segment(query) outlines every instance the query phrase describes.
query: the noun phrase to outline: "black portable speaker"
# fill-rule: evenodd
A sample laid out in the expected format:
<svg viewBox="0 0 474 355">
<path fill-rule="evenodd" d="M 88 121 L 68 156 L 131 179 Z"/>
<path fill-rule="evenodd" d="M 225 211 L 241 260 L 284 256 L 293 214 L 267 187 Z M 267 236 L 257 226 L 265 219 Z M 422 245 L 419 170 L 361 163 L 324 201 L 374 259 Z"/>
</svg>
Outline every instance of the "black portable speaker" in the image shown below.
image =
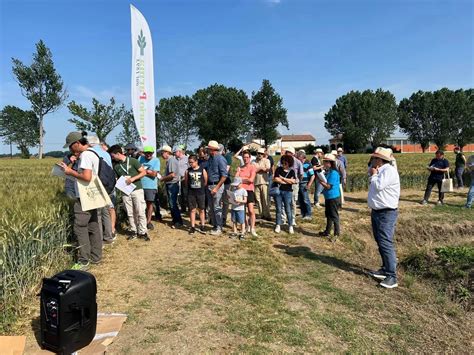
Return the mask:
<svg viewBox="0 0 474 355">
<path fill-rule="evenodd" d="M 51 278 L 44 278 L 40 295 L 41 297 L 41 347 L 62 354 L 69 354 L 86 346 L 92 341 L 96 333 L 97 317 L 97 309 L 96 296 L 97 290 L 95 277 L 91 274 L 86 272 L 73 270 L 67 270 L 57 274 Z"/>
</svg>

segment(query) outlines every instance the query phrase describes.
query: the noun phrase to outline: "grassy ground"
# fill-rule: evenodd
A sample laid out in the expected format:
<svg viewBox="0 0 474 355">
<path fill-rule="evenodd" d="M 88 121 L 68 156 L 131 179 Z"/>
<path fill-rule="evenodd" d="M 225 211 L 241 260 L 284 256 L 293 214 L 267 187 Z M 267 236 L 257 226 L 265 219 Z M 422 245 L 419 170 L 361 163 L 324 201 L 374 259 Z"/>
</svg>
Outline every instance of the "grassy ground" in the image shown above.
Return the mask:
<svg viewBox="0 0 474 355">
<path fill-rule="evenodd" d="M 191 353 L 350 352 L 451 352 L 468 353 L 474 351 L 472 334 L 473 320 L 472 314 L 453 302 L 432 283 L 399 270 L 400 288 L 392 290 L 381 289 L 365 272 L 379 266 L 379 256 L 370 232 L 369 211 L 366 206 L 366 193 L 349 193 L 341 218 L 343 236 L 335 242 L 316 237 L 325 222 L 322 210 L 316 210 L 311 224 L 299 221 L 295 236 L 273 233 L 270 224 L 260 224 L 257 230 L 261 237 L 238 242 L 227 237 L 189 236 L 186 231 L 174 231 L 166 224 L 156 224 L 150 244 L 137 240 L 128 243 L 121 235 L 116 244 L 107 247 L 103 264 L 90 270 L 97 277 L 99 312 L 126 312 L 129 317 L 118 337 L 109 349 L 112 354 Z M 473 245 L 474 229 L 474 212 L 459 209 L 468 190 L 447 196 L 448 207 L 419 206 L 422 191 L 403 191 L 397 234 L 398 257 L 401 261 L 414 250 L 430 249 L 446 245 Z M 31 305 L 28 320 L 19 326 L 18 332 L 28 334 L 28 352 L 37 348 L 33 330 L 37 329 L 37 303 Z"/>
</svg>

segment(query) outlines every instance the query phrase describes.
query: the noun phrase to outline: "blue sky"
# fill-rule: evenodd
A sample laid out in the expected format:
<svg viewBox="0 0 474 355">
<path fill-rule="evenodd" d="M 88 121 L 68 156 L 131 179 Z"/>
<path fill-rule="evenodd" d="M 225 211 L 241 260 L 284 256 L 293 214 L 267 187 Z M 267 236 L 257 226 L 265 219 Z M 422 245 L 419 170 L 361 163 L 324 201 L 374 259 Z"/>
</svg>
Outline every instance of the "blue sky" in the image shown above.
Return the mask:
<svg viewBox="0 0 474 355">
<path fill-rule="evenodd" d="M 473 87 L 474 9 L 471 0 L 430 1 L 328 0 L 235 0 L 145 0 L 132 2 L 147 18 L 153 37 L 156 102 L 163 97 L 186 94 L 191 95 L 198 89 L 217 83 L 240 88 L 249 94 L 260 87 L 262 79 L 269 79 L 283 98 L 290 124 L 290 130 L 281 133 L 312 133 L 320 144 L 326 144 L 329 136 L 324 127 L 324 115 L 338 97 L 353 89 L 360 90 L 382 88 L 391 90 L 399 100 L 417 90 L 435 90 L 442 87 L 455 89 Z M 13 104 L 27 110 L 30 104 L 23 98 L 11 71 L 11 56 L 30 64 L 36 41 L 43 39 L 52 52 L 56 68 L 64 80 L 70 99 L 89 106 L 93 96 L 105 103 L 112 96 L 130 108 L 131 47 L 129 2 L 120 0 L 85 1 L 21 0 L 0 0 L 0 107 Z M 45 151 L 61 149 L 66 134 L 75 127 L 66 120 L 72 116 L 65 107 L 45 117 Z M 9 147 L 1 144 L 0 153 L 9 152 Z"/>
</svg>

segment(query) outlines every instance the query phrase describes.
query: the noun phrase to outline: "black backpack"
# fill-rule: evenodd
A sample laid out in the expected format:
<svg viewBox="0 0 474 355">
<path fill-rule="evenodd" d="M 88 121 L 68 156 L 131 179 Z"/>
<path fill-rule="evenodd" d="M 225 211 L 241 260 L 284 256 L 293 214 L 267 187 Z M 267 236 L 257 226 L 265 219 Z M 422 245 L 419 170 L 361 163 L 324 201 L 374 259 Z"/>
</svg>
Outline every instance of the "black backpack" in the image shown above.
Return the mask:
<svg viewBox="0 0 474 355">
<path fill-rule="evenodd" d="M 116 182 L 116 178 L 114 170 L 108 164 L 108 163 L 93 150 L 92 149 L 88 149 L 88 151 L 93 152 L 99 159 L 99 163 L 98 176 L 108 194 L 111 194 L 114 190 Z"/>
</svg>

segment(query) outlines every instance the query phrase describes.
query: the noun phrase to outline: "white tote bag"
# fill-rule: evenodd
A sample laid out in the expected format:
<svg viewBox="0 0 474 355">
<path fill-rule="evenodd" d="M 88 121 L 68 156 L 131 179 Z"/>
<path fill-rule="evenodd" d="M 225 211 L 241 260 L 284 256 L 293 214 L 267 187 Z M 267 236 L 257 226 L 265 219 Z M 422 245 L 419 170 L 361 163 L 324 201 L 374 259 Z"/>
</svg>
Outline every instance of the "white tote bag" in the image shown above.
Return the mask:
<svg viewBox="0 0 474 355">
<path fill-rule="evenodd" d="M 449 169 L 447 173 L 447 179 L 445 175 L 442 181 L 441 190 L 441 192 L 453 192 L 453 180 L 454 179 L 450 178 Z"/>
<path fill-rule="evenodd" d="M 97 176 L 93 176 L 90 182 L 86 182 L 82 180 L 77 180 L 78 191 L 79 193 L 82 210 L 85 211 L 102 208 L 110 205 L 111 201 L 107 193 L 100 180 Z"/>
</svg>

